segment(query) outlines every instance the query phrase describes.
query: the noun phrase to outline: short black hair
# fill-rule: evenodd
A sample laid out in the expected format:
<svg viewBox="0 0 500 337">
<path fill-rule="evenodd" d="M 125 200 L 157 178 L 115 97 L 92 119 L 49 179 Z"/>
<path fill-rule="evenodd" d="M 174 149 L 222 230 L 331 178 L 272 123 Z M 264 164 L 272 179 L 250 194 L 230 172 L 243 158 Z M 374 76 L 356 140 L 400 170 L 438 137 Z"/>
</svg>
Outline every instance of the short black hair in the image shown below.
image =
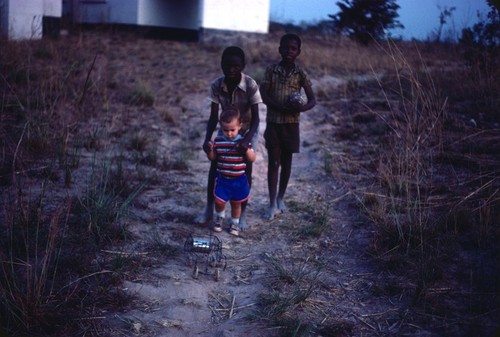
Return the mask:
<svg viewBox="0 0 500 337">
<path fill-rule="evenodd" d="M 243 61 L 241 62 L 245 63 L 245 54 L 243 50 L 239 47 L 235 46 L 232 46 L 225 48 L 222 54 L 221 61 L 222 64 L 228 57 L 234 56 L 238 57 Z"/>
<path fill-rule="evenodd" d="M 233 120 L 236 119 L 240 122 L 241 122 L 241 116 L 239 111 L 236 107 L 232 106 L 227 106 L 221 113 L 219 119 L 220 122 L 229 123 Z"/>
<path fill-rule="evenodd" d="M 292 40 L 296 41 L 300 50 L 301 46 L 301 40 L 299 36 L 295 34 L 291 33 L 286 33 L 288 34 L 283 35 L 280 40 L 280 46 L 287 42 L 287 41 Z"/>
</svg>

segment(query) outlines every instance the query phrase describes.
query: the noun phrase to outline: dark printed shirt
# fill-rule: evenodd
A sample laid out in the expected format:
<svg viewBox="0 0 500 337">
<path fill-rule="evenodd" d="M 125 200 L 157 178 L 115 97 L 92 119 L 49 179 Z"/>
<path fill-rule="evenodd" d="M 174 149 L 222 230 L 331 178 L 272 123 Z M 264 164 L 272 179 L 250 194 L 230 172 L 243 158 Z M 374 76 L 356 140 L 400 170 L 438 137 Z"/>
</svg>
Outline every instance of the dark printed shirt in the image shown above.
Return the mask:
<svg viewBox="0 0 500 337">
<path fill-rule="evenodd" d="M 287 99 L 290 94 L 294 92 L 300 92 L 303 87 L 307 86 L 311 86 L 311 82 L 307 72 L 297 65 L 291 71 L 287 72 L 285 68 L 279 64 L 272 64 L 266 70 L 263 86 L 271 88 L 269 94 L 281 105 L 285 105 Z M 300 113 L 287 113 L 268 106 L 267 111 L 266 122 L 279 123 L 277 124 L 292 123 L 299 123 Z"/>
</svg>

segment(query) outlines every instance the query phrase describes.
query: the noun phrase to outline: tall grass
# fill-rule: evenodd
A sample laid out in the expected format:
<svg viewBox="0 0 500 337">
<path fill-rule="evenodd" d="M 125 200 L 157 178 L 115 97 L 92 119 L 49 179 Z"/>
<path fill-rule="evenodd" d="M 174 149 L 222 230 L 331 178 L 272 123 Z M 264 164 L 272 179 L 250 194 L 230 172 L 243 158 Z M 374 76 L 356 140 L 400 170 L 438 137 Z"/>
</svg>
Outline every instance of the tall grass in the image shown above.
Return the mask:
<svg viewBox="0 0 500 337">
<path fill-rule="evenodd" d="M 118 277 L 103 266 L 95 265 L 99 245 L 103 242 L 122 240 L 127 232 L 125 226 L 119 222 L 144 185 L 134 186 L 123 170 L 120 160 L 109 163 L 104 159 L 95 159 L 89 178 L 83 178 L 82 173 L 76 172 L 80 168 L 82 145 L 88 145 L 86 150 L 99 151 L 104 149 L 96 145 L 101 135 L 95 133 L 93 141 L 78 139 L 77 132 L 81 123 L 94 114 L 95 107 L 104 102 L 100 93 L 104 82 L 94 75 L 96 56 L 81 50 L 79 43 L 59 43 L 60 41 L 44 40 L 19 42 L 2 41 L 0 52 L 0 154 L 1 207 L 0 215 L 0 325 L 13 335 L 57 335 L 59 329 L 80 329 L 73 319 L 83 316 L 88 305 L 94 306 L 127 300 L 123 297 L 110 295 Z M 67 193 L 57 193 L 60 181 Z"/>
<path fill-rule="evenodd" d="M 92 233 L 97 241 L 105 240 L 112 241 L 119 238 L 125 239 L 127 235 L 126 228 L 120 225 L 119 220 L 125 216 L 130 204 L 136 197 L 146 184 L 143 183 L 136 187 L 132 186 L 128 183 L 127 177 L 123 173 L 121 160 L 120 157 L 114 167 L 111 162 L 104 162 L 102 167 L 94 166 L 89 183 L 83 197 L 79 198 L 79 203 L 83 217 L 82 220 L 87 224 L 89 233 Z"/>
<path fill-rule="evenodd" d="M 75 301 L 84 301 L 87 296 L 92 296 L 95 303 L 101 301 L 100 296 L 108 297 L 106 293 L 94 294 L 96 283 L 106 287 L 113 287 L 113 274 L 106 275 L 93 269 L 91 262 L 96 257 L 99 242 L 122 240 L 126 235 L 126 227 L 118 222 L 119 218 L 125 216 L 130 204 L 142 187 L 127 189 L 119 184 L 113 186 L 113 173 L 106 165 L 103 176 L 97 169 L 92 174 L 100 179 L 90 179 L 87 194 L 79 202 L 85 206 L 83 216 L 78 205 L 71 198 L 59 201 L 49 198 L 47 187 L 51 181 L 45 180 L 41 186 L 22 187 L 12 188 L 14 199 L 2 200 L 6 207 L 1 215 L 3 225 L 0 235 L 0 271 L 2 276 L 0 282 L 0 321 L 10 332 L 51 333 L 52 329 L 61 324 L 67 324 L 70 317 L 76 318 L 80 313 L 73 307 Z M 88 240 L 89 236 L 95 238 L 95 243 Z M 36 191 L 37 195 L 30 195 Z"/>
<path fill-rule="evenodd" d="M 2 51 L 0 55 L 0 87 L 4 88 L 0 108 L 0 125 L 1 143 L 0 171 L 2 183 L 8 188 L 2 188 L 2 203 L 0 237 L 2 243 L 0 251 L 1 263 L 0 299 L 1 307 L 0 321 L 8 330 L 16 332 L 50 330 L 65 309 L 60 305 L 66 296 L 59 291 L 64 279 L 64 271 L 59 270 L 58 263 L 61 254 L 72 203 L 62 201 L 48 204 L 50 184 L 58 178 L 56 156 L 68 171 L 73 169 L 65 159 L 67 134 L 74 121 L 71 109 L 61 110 L 64 101 L 71 100 L 79 69 L 79 64 L 67 65 L 63 58 L 75 56 L 70 49 L 66 54 L 59 51 L 54 44 L 38 42 L 12 42 L 2 41 Z M 36 178 L 42 183 L 33 183 Z"/>
<path fill-rule="evenodd" d="M 472 231 L 485 238 L 480 232 L 491 233 L 492 218 L 498 217 L 498 212 L 492 211 L 493 206 L 498 204 L 498 193 L 492 186 L 498 186 L 498 180 L 490 169 L 499 170 L 491 166 L 474 178 L 463 176 L 450 176 L 449 159 L 443 164 L 443 158 L 449 158 L 457 142 L 448 127 L 457 116 L 449 116 L 449 100 L 437 83 L 436 78 L 439 73 L 429 67 L 427 61 L 421 56 L 420 62 L 409 61 L 403 51 L 393 43 L 389 42 L 386 47 L 387 55 L 391 58 L 394 65 L 393 75 L 378 79 L 379 87 L 387 102 L 388 110 L 366 108 L 387 125 L 388 133 L 381 138 L 377 154 L 373 159 L 376 163 L 376 178 L 378 183 L 376 189 L 358 197 L 361 206 L 365 213 L 379 228 L 373 245 L 374 253 L 389 266 L 405 272 L 414 282 L 417 297 L 422 296 L 435 280 L 440 278 L 452 251 L 459 245 L 458 238 L 464 231 Z M 459 230 L 450 223 L 464 217 L 452 215 L 457 212 L 461 214 L 470 214 L 474 220 L 469 218 L 468 223 Z M 482 167 L 481 159 L 477 156 L 478 164 Z M 472 188 L 469 192 L 464 186 Z M 455 180 L 461 182 L 455 186 Z M 417 48 L 415 53 L 421 55 Z"/>
<path fill-rule="evenodd" d="M 441 150 L 443 146 L 443 124 L 445 120 L 447 111 L 447 99 L 442 96 L 434 84 L 430 71 L 422 63 L 422 70 L 418 71 L 413 65 L 409 64 L 405 57 L 394 44 L 388 42 L 388 52 L 394 63 L 395 69 L 395 93 L 390 93 L 379 83 L 389 105 L 389 115 L 375 112 L 380 118 L 386 122 L 392 132 L 385 151 L 381 151 L 378 166 L 378 176 L 380 184 L 387 190 L 387 199 L 384 201 L 388 217 L 379 225 L 395 228 L 398 234 L 398 244 L 408 253 L 411 248 L 419 247 L 422 253 L 426 245 L 424 233 L 431 227 L 431 218 L 429 198 L 425 188 L 433 179 L 435 157 Z M 399 97 L 398 105 L 394 106 L 389 97 L 395 94 Z"/>
<path fill-rule="evenodd" d="M 82 117 L 78 114 L 76 103 L 83 89 L 82 83 L 89 67 L 83 55 L 72 46 L 68 45 L 61 50 L 54 41 L 33 41 L 16 42 L 2 41 L 2 52 L 0 52 L 0 80 L 2 91 L 0 110 L 1 121 L 0 126 L 0 133 L 2 137 L 1 148 L 3 155 L 0 159 L 0 165 L 3 181 L 9 181 L 17 173 L 32 170 L 45 158 L 55 156 L 59 150 L 58 158 L 63 159 L 68 148 L 68 136 L 77 126 L 78 122 Z"/>
<path fill-rule="evenodd" d="M 51 212 L 46 211 L 45 186 L 42 186 L 38 196 L 32 199 L 30 195 L 24 196 L 24 191 L 14 194 L 14 198 L 8 204 L 4 214 L 4 220 L 7 227 L 3 228 L 1 237 L 2 247 L 0 253 L 1 261 L 0 302 L 2 323 L 10 327 L 21 327 L 28 331 L 42 327 L 49 327 L 53 318 L 61 314 L 62 308 L 56 304 L 61 300 L 59 290 L 61 285 L 58 267 L 58 262 L 62 249 L 62 244 L 67 228 L 70 211 L 70 204 L 64 204 L 58 207 Z"/>
<path fill-rule="evenodd" d="M 403 268 L 413 276 L 417 286 L 416 292 L 421 292 L 425 286 L 439 275 L 438 269 L 434 268 L 437 259 L 441 256 L 438 235 L 441 226 L 436 221 L 436 210 L 433 205 L 431 192 L 436 172 L 436 158 L 444 147 L 443 128 L 448 112 L 447 100 L 436 86 L 430 70 L 422 59 L 418 64 L 410 63 L 401 50 L 391 41 L 387 45 L 387 53 L 394 65 L 392 78 L 377 80 L 388 105 L 388 111 L 370 110 L 375 114 L 388 126 L 389 133 L 381 143 L 377 160 L 376 175 L 380 187 L 376 194 L 369 193 L 359 199 L 367 215 L 380 228 L 374 244 L 376 254 L 388 261 L 399 268 Z"/>
</svg>

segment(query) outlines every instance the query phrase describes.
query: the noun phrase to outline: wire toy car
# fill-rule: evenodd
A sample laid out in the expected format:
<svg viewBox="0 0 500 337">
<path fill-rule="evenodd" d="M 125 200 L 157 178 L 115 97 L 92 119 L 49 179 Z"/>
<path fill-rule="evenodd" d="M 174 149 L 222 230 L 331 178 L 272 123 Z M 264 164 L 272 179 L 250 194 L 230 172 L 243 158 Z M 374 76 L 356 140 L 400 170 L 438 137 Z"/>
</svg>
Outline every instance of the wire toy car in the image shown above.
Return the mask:
<svg viewBox="0 0 500 337">
<path fill-rule="evenodd" d="M 202 237 L 195 237 L 190 234 L 186 240 L 184 246 L 184 251 L 188 253 L 188 265 L 193 265 L 193 277 L 198 278 L 199 274 L 213 275 L 216 281 L 220 281 L 220 274 L 221 270 L 225 270 L 227 264 L 226 262 L 226 258 L 222 253 L 222 241 L 216 236 L 210 233 L 210 236 Z M 200 264 L 204 264 L 204 267 L 200 269 Z"/>
</svg>

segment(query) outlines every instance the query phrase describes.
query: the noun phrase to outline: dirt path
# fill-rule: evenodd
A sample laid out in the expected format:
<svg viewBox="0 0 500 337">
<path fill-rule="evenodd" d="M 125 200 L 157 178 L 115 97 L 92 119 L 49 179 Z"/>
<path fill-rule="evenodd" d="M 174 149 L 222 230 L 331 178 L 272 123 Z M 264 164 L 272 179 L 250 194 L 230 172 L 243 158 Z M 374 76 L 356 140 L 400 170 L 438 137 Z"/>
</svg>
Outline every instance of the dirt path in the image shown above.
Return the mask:
<svg viewBox="0 0 500 337">
<path fill-rule="evenodd" d="M 304 114 L 301 122 L 302 150 L 294 158 L 292 177 L 288 191 L 289 211 L 270 222 L 263 219 L 267 204 L 266 166 L 267 156 L 262 142 L 258 148 L 258 157 L 254 167 L 254 182 L 247 220 L 252 227 L 237 238 L 223 232 L 218 236 L 222 242 L 222 251 L 227 259 L 227 268 L 221 273 L 219 282 L 215 281 L 213 268 L 208 268 L 208 275 L 200 274 L 197 279 L 193 277 L 193 267 L 188 265 L 188 255 L 182 249 L 187 237 L 209 237 L 209 229 L 194 224 L 193 219 L 203 209 L 206 179 L 209 163 L 200 149 L 206 120 L 204 98 L 199 95 L 185 98 L 187 108 L 183 118 L 190 120 L 191 134 L 198 135 L 190 139 L 189 145 L 196 155 L 189 162 L 189 170 L 161 176 L 159 182 L 150 186 L 140 197 L 132 211 L 137 220 L 131 220 L 130 229 L 136 238 L 127 250 L 142 253 L 146 252 L 146 247 L 156 240 L 178 248 L 179 254 L 174 257 L 153 257 L 154 263 L 125 281 L 122 291 L 136 297 L 128 311 L 110 315 L 110 325 L 117 333 L 147 336 L 278 336 L 278 328 L 271 329 L 264 318 L 249 320 L 249 317 L 262 315 L 257 304 L 272 293 L 276 263 L 290 271 L 307 270 L 308 277 L 313 277 L 315 284 L 314 291 L 305 302 L 293 308 L 311 321 L 364 336 L 391 329 L 391 319 L 401 314 L 397 304 L 386 298 L 366 297 L 366 291 L 373 286 L 374 275 L 364 255 L 364 248 L 371 234 L 358 226 L 358 210 L 352 207 L 347 191 L 325 172 L 322 149 L 327 145 L 330 151 L 340 151 L 331 138 L 334 126 L 323 121 L 327 110 L 319 104 L 312 112 Z M 138 126 L 153 129 L 165 150 L 174 143 L 172 139 L 189 130 L 177 132 L 164 132 L 169 129 L 159 121 L 142 118 Z M 327 223 L 329 227 L 319 238 L 300 235 L 300 231 L 319 219 Z M 265 130 L 265 110 L 262 106 L 260 134 Z M 382 326 L 372 321 L 384 322 Z M 205 265 L 202 260 L 201 266 L 202 272 Z"/>
</svg>

